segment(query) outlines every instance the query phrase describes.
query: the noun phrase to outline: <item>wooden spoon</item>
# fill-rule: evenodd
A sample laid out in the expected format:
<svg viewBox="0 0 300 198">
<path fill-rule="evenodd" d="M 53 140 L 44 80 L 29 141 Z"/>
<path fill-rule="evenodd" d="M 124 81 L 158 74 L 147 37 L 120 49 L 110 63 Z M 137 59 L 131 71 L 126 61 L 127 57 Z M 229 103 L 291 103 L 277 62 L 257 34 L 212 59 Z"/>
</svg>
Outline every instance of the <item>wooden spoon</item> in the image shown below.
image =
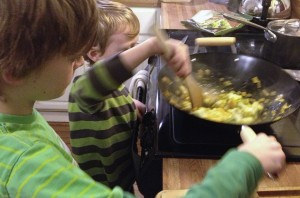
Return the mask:
<svg viewBox="0 0 300 198">
<path fill-rule="evenodd" d="M 199 84 L 192 75 L 193 74 L 190 74 L 183 79 L 183 80 L 186 85 L 187 89 L 188 89 L 193 109 L 196 109 L 202 106 L 203 100 L 203 91 L 200 85 Z M 153 27 L 153 31 L 155 35 L 159 41 L 160 47 L 163 49 L 164 55 L 167 59 L 171 55 L 168 47 L 165 42 L 168 38 L 165 32 L 164 31 L 159 29 L 155 26 Z"/>
</svg>

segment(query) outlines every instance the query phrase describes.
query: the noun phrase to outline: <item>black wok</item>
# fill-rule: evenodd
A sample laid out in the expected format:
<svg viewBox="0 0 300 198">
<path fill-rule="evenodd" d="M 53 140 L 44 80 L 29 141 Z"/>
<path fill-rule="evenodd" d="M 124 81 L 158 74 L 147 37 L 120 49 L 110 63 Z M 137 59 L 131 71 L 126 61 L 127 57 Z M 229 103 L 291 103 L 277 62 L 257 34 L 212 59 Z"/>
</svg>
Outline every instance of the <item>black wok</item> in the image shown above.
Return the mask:
<svg viewBox="0 0 300 198">
<path fill-rule="evenodd" d="M 257 100 L 264 98 L 264 109 L 258 119 L 251 123 L 246 123 L 246 125 L 255 125 L 271 123 L 287 116 L 294 112 L 300 105 L 300 84 L 278 66 L 262 59 L 246 55 L 240 55 L 228 53 L 201 53 L 190 55 L 193 67 L 193 75 L 202 87 L 207 95 L 217 97 L 222 92 L 228 92 L 232 90 L 237 91 L 243 91 L 252 94 L 252 97 Z M 163 67 L 158 75 L 159 87 L 165 99 L 171 104 L 177 108 L 190 114 L 192 114 L 192 110 L 190 106 L 182 103 L 182 89 L 179 87 L 184 86 L 182 79 L 178 78 L 175 74 L 166 67 Z M 240 125 L 245 123 L 220 122 L 220 123 L 227 124 Z M 166 83 L 164 77 L 168 77 L 172 83 Z M 253 80 L 254 77 L 259 79 L 259 83 L 254 83 Z M 282 100 L 274 100 L 282 95 Z M 214 122 L 214 120 L 208 120 Z"/>
</svg>

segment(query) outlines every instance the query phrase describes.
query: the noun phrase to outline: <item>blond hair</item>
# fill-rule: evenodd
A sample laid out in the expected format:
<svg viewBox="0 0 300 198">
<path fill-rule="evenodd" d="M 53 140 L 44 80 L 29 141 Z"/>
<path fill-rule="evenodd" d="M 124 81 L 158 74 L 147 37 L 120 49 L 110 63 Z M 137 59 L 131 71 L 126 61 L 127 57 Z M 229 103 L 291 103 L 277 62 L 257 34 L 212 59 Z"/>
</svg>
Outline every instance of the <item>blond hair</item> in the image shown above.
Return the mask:
<svg viewBox="0 0 300 198">
<path fill-rule="evenodd" d="M 94 44 L 97 37 L 102 35 L 98 31 L 98 13 L 96 7 L 95 0 L 1 0 L 0 13 L 0 75 L 3 71 L 7 70 L 15 77 L 19 78 L 27 75 L 32 71 L 42 67 L 43 62 L 59 53 L 63 54 L 72 60 L 86 53 Z"/>
<path fill-rule="evenodd" d="M 96 1 L 99 14 L 100 31 L 102 36 L 103 37 L 99 37 L 99 39 L 96 45 L 99 46 L 101 52 L 104 53 L 107 45 L 108 38 L 115 33 L 125 31 L 127 28 L 131 31 L 126 35 L 130 38 L 135 38 L 139 33 L 140 29 L 140 25 L 139 21 L 137 17 L 131 9 L 127 6 L 121 3 L 105 0 L 98 0 Z"/>
</svg>

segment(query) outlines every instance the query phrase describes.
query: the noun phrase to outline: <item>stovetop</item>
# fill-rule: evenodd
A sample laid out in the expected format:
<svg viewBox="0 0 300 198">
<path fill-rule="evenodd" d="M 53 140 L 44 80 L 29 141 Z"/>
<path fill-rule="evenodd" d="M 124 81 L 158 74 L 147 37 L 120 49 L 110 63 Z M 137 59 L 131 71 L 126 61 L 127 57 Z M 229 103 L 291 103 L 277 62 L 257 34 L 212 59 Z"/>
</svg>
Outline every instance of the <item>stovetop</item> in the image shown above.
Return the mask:
<svg viewBox="0 0 300 198">
<path fill-rule="evenodd" d="M 147 108 L 153 112 L 157 126 L 154 133 L 154 142 L 155 152 L 157 156 L 164 157 L 204 158 L 217 159 L 221 157 L 228 149 L 233 148 L 242 143 L 239 134 L 240 127 L 220 124 L 212 124 L 185 113 L 175 108 L 167 103 L 162 96 L 159 91 L 157 83 L 157 77 L 160 67 L 165 63 L 159 58 L 156 67 L 151 76 L 151 80 L 147 92 Z M 179 40 L 188 35 L 186 43 L 189 47 L 190 54 L 212 52 L 226 52 L 250 55 L 261 58 L 261 52 L 264 39 L 262 32 L 239 32 L 234 35 L 237 39 L 236 46 L 206 47 L 195 47 L 194 42 L 194 38 L 206 36 L 199 31 L 187 30 L 167 30 L 168 34 L 172 38 Z M 291 115 L 272 124 L 254 126 L 253 129 L 257 132 L 263 132 L 275 136 L 282 145 L 287 157 L 287 161 L 300 161 L 300 110 L 298 109 Z"/>
</svg>

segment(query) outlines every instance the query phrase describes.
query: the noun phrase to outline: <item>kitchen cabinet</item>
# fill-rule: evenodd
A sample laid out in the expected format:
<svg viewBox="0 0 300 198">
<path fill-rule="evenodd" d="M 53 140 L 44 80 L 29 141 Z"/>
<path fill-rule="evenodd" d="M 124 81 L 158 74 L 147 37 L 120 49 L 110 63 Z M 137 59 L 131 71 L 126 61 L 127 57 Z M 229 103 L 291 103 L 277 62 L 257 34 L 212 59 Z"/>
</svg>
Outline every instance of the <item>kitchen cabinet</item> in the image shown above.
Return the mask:
<svg viewBox="0 0 300 198">
<path fill-rule="evenodd" d="M 70 84 L 66 90 L 63 96 L 49 101 L 40 101 L 36 102 L 35 106 L 38 111 L 45 117 L 47 121 L 52 122 L 68 122 L 68 113 L 67 111 L 68 99 L 70 88 Z M 139 37 L 139 43 L 142 42 L 151 36 L 151 27 L 156 24 L 159 19 L 160 13 L 160 9 L 157 7 L 131 7 L 133 11 L 137 16 L 140 22 L 141 27 Z M 136 72 L 147 65 L 147 61 L 145 61 L 138 67 L 133 71 Z M 76 75 L 84 72 L 88 68 L 82 67 L 76 71 Z M 125 82 L 125 86 L 129 86 L 131 80 Z M 146 1 L 149 2 L 151 1 Z"/>
</svg>

